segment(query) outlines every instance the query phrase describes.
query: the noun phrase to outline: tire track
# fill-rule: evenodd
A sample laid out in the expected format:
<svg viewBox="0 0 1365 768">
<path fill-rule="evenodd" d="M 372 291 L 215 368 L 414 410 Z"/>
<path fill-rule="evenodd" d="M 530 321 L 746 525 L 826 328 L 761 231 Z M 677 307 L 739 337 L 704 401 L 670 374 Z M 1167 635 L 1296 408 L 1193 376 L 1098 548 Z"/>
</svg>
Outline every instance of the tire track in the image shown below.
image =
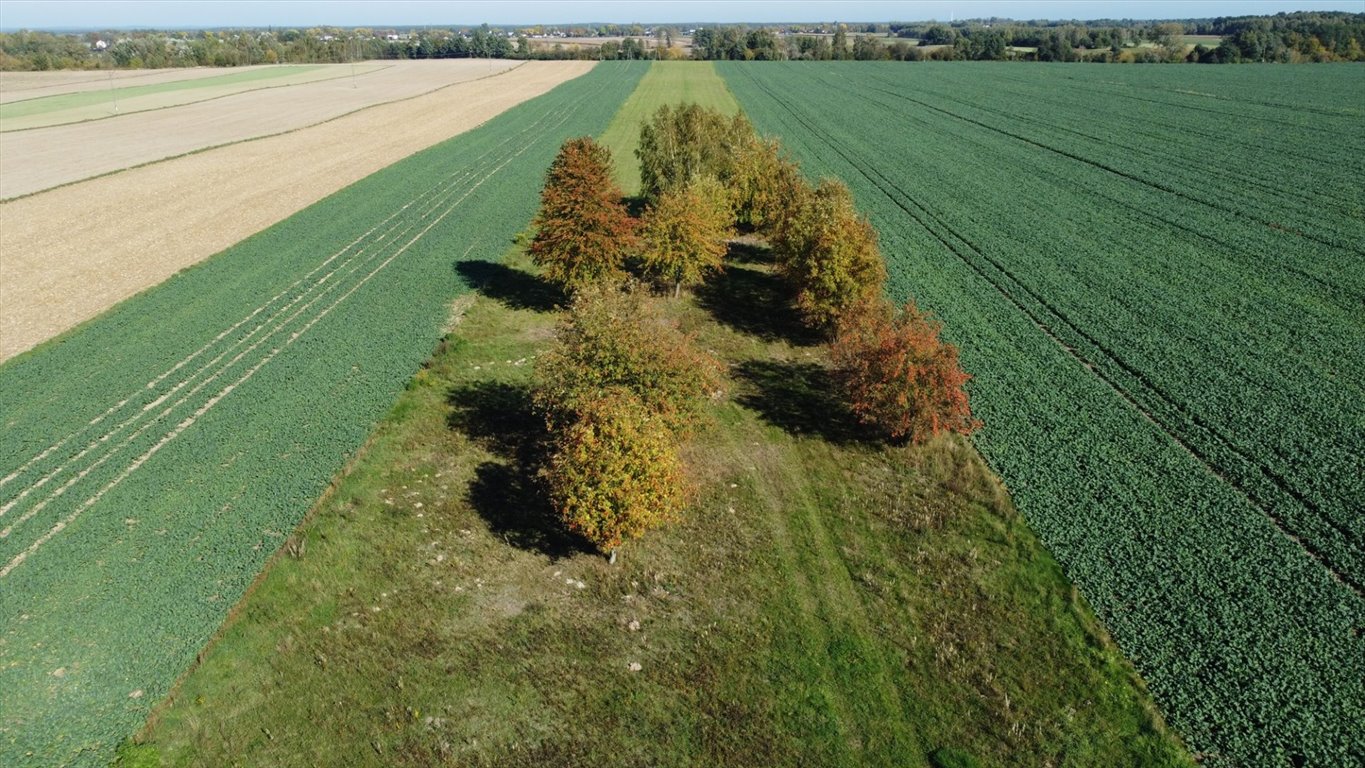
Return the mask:
<svg viewBox="0 0 1365 768">
<path fill-rule="evenodd" d="M 1349 543 L 1359 538 L 1330 517 L 1321 515 L 1316 505 L 1271 469 L 1248 457 L 1222 435 L 1187 412 L 1141 374 L 1073 324 L 1055 308 L 1022 285 L 1001 265 L 986 255 L 921 204 L 902 191 L 873 166 L 867 166 L 855 159 L 827 133 L 805 118 L 758 79 L 748 74 L 757 88 L 788 113 L 798 123 L 842 159 L 995 290 L 1070 357 L 1100 380 L 1137 412 L 1159 429 L 1188 455 L 1225 484 L 1236 491 L 1254 508 L 1266 515 L 1284 536 L 1297 544 L 1338 582 L 1365 599 L 1365 584 L 1334 567 L 1330 558 L 1316 545 L 1304 539 L 1288 527 L 1285 521 L 1238 481 L 1227 474 L 1207 456 L 1166 423 L 1155 416 L 1149 408 L 1082 352 L 1062 339 L 1045 320 L 1023 303 L 952 242 L 957 240 L 993 267 L 1080 337 L 1085 339 L 1113 365 L 1128 373 L 1179 412 L 1226 444 L 1227 449 L 1258 469 L 1283 492 L 1296 500 Z M 930 221 L 947 232 L 946 238 Z"/>
<path fill-rule="evenodd" d="M 0 570 L 0 578 L 6 576 L 46 543 L 62 531 L 84 512 L 95 504 L 106 494 L 134 472 L 163 447 L 175 439 L 224 398 L 302 336 L 319 321 L 363 286 L 428 233 L 434 227 L 449 216 L 470 196 L 514 160 L 535 145 L 535 141 L 525 141 L 516 151 L 501 157 L 498 163 L 485 173 L 481 170 L 471 170 L 462 175 L 460 181 L 468 180 L 482 172 L 482 177 L 452 202 L 448 202 L 459 193 L 459 181 L 448 183 L 437 193 L 437 197 L 409 223 L 396 225 L 376 238 L 375 242 L 367 244 L 327 275 L 313 283 L 306 291 L 273 315 L 271 319 L 277 317 L 319 286 L 329 282 L 330 278 L 346 264 L 359 258 L 369 246 L 375 246 L 371 258 L 362 260 L 349 271 L 353 276 L 383 254 L 383 246 L 392 244 L 413 231 L 425 220 L 431 218 L 427 224 L 370 272 L 338 297 L 335 301 L 310 318 L 302 327 L 293 331 L 283 343 L 275 347 L 261 359 L 249 368 L 245 374 L 216 393 L 189 416 L 182 420 L 148 449 L 123 468 L 112 480 L 83 502 L 10 560 Z M 246 358 L 269 339 L 287 329 L 290 323 L 302 317 L 314 304 L 344 284 L 339 280 L 331 280 L 329 285 L 286 319 L 277 324 L 268 332 L 171 405 L 162 410 L 93 464 L 79 471 L 77 475 L 37 504 L 0 533 L 0 539 L 7 539 L 17 526 L 31 519 L 58 497 L 62 495 L 119 452 L 131 445 L 149 430 L 191 399 L 198 391 L 225 374 L 240 362 L 251 363 Z M 546 127 L 541 126 L 542 119 L 531 123 L 521 131 L 502 141 L 475 161 L 480 162 L 497 150 L 521 137 L 529 135 L 534 136 L 546 130 L 553 130 L 566 122 L 577 112 L 584 101 L 556 115 L 553 124 Z M 187 379 L 179 383 L 170 391 L 148 404 L 116 430 L 135 422 L 162 403 L 177 390 L 191 379 Z M 218 340 L 231 333 L 231 329 L 216 336 L 215 340 L 151 381 L 149 387 L 165 379 L 172 373 L 209 348 Z M 0 515 L 11 510 L 21 499 L 69 466 L 69 462 L 39 482 L 25 489 L 1 510 Z M 423 197 L 430 195 L 437 188 L 432 188 L 410 201 L 366 233 L 371 234 L 385 223 L 393 220 L 415 204 Z M 196 375 L 205 371 L 234 348 L 253 335 L 271 321 L 267 320 L 209 363 L 199 369 Z M 43 457 L 50 456 L 61 444 L 70 441 L 71 435 L 59 443 L 44 450 L 24 465 L 27 469 Z M 134 399 L 130 395 L 90 423 L 96 424 Z M 363 234 L 358 240 L 330 257 L 321 265 L 310 272 L 308 276 L 315 275 L 323 266 L 365 238 Z M 82 457 L 95 447 L 107 442 L 111 435 L 106 435 L 81 452 Z M 232 327 L 237 328 L 268 306 L 269 302 Z M 7 482 L 20 475 L 22 471 L 18 470 L 5 478 Z M 307 276 L 292 284 L 296 286 L 306 280 Z M 385 238 L 390 238 L 387 244 L 383 242 Z M 431 216 L 439 210 L 439 215 Z"/>
</svg>

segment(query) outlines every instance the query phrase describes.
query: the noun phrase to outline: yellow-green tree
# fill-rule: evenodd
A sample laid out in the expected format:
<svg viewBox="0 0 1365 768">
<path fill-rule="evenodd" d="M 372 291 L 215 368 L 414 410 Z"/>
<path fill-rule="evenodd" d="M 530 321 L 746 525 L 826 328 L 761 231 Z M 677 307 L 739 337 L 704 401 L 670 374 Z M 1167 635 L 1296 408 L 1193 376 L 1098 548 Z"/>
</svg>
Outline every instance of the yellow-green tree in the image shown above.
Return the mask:
<svg viewBox="0 0 1365 768">
<path fill-rule="evenodd" d="M 594 402 L 605 390 L 627 390 L 668 427 L 684 431 L 692 425 L 703 403 L 724 389 L 720 363 L 696 347 L 692 340 L 654 311 L 638 293 L 592 288 L 577 293 L 556 333 L 555 343 L 536 360 L 534 400 L 553 431 L 575 420 L 586 403 Z"/>
<path fill-rule="evenodd" d="M 541 267 L 546 278 L 573 291 L 594 283 L 619 281 L 625 278 L 623 263 L 636 247 L 634 222 L 623 204 L 621 191 L 612 178 L 610 150 L 587 137 L 569 139 L 563 144 L 550 169 L 542 192 L 541 206 L 535 220 L 536 234 L 529 249 L 535 263 Z"/>
<path fill-rule="evenodd" d="M 816 187 L 798 186 L 788 192 L 788 212 L 779 219 L 772 240 L 780 271 L 795 291 L 797 306 L 809 326 L 829 330 L 845 308 L 881 294 L 886 275 L 874 228 L 857 211 L 850 191 L 842 182 L 826 178 Z"/>
<path fill-rule="evenodd" d="M 644 214 L 641 231 L 641 259 L 647 273 L 674 284 L 674 297 L 679 295 L 682 286 L 700 283 L 708 273 L 721 268 L 733 232 L 734 212 L 727 189 L 712 176 L 702 176 L 694 179 L 681 188 L 663 192 Z"/>
<path fill-rule="evenodd" d="M 554 454 L 542 472 L 548 487 L 551 502 L 568 528 L 612 555 L 625 539 L 638 537 L 646 531 L 676 517 L 686 502 L 688 489 L 675 441 L 665 422 L 631 392 L 623 388 L 607 388 L 578 404 L 576 419 L 557 432 Z"/>
</svg>

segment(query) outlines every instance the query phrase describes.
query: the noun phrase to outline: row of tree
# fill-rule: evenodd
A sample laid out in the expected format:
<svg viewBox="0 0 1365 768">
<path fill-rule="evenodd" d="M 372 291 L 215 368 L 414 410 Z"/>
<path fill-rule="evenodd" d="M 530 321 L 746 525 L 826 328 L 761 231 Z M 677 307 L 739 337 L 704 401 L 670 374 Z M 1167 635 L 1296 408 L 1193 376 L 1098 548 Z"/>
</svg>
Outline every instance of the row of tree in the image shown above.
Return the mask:
<svg viewBox="0 0 1365 768">
<path fill-rule="evenodd" d="M 1166 21 L 1101 20 L 1087 23 L 977 19 L 948 24 L 938 22 L 829 25 L 706 26 L 695 30 L 691 41 L 693 58 L 725 60 L 996 60 L 1154 62 L 1280 62 L 1365 60 L 1365 13 L 1297 12 L 1273 15 Z M 683 55 L 681 32 L 668 26 L 646 30 L 641 25 L 588 25 L 572 30 L 576 36 L 624 35 L 624 39 L 593 44 L 564 44 L 557 38 L 532 39 L 541 28 L 510 30 L 486 25 L 473 28 L 425 28 L 387 35 L 362 28 L 254 29 L 171 32 L 146 31 L 69 34 L 27 31 L 0 34 L 0 71 L 121 67 L 234 66 L 281 63 L 337 63 L 365 59 L 457 58 L 616 59 L 669 58 Z M 1220 35 L 1217 46 L 1186 46 L 1185 35 Z"/>
<path fill-rule="evenodd" d="M 552 349 L 537 361 L 536 401 L 545 416 L 554 449 L 542 472 L 552 502 L 567 525 L 606 551 L 677 514 L 689 495 L 677 446 L 696 427 L 702 404 L 725 391 L 721 365 L 660 317 L 643 298 L 639 279 L 667 286 L 675 296 L 721 268 L 728 243 L 739 226 L 769 240 L 780 272 L 805 323 L 831 338 L 830 351 L 853 413 L 888 439 L 920 442 L 947 430 L 967 434 L 980 425 L 971 416 L 956 349 L 939 338 L 939 324 L 910 304 L 898 309 L 883 297 L 885 270 L 873 227 L 856 209 L 848 187 L 830 178 L 812 186 L 774 141 L 760 138 L 747 120 L 689 105 L 660 108 L 642 128 L 639 150 L 645 211 L 633 219 L 613 180 L 610 152 L 587 137 L 565 142 L 549 171 L 530 251 L 542 274 L 574 295 Z"/>
</svg>

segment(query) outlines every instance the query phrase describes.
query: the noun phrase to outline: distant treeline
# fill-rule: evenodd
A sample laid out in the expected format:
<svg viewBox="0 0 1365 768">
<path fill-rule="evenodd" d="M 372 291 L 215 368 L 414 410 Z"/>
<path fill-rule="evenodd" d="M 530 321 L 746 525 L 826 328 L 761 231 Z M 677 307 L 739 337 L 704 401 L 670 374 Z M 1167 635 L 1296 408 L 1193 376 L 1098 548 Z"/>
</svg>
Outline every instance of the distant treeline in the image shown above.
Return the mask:
<svg viewBox="0 0 1365 768">
<path fill-rule="evenodd" d="M 692 58 L 719 60 L 992 60 L 1197 63 L 1365 61 L 1365 14 L 1338 12 L 1299 12 L 1274 15 L 1164 21 L 1017 21 L 995 18 L 942 23 L 726 25 L 689 28 L 627 25 L 509 28 L 420 28 L 401 31 L 346 28 L 208 30 L 188 32 L 135 31 L 64 34 L 24 31 L 0 34 L 0 70 L 20 70 L 221 66 L 285 63 L 339 63 L 366 59 L 485 58 L 556 59 L 619 59 L 674 58 L 687 55 L 679 43 L 690 37 Z M 1209 38 L 1190 44 L 1192 34 Z"/>
</svg>

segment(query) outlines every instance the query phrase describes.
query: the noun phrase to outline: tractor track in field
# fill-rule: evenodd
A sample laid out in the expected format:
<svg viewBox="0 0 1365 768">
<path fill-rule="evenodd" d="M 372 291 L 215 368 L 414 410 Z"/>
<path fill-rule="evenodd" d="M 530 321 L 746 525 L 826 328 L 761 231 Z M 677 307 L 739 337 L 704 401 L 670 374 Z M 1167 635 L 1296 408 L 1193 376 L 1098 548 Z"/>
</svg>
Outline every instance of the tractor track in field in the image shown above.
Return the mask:
<svg viewBox="0 0 1365 768">
<path fill-rule="evenodd" d="M 1130 392 L 1101 367 L 1105 364 L 1090 359 L 1074 346 L 1068 343 L 1041 317 L 959 248 L 952 240 L 963 244 L 1105 357 L 1109 362 L 1132 377 L 1168 406 L 1208 432 L 1219 444 L 1255 468 L 1282 493 L 1295 500 L 1348 543 L 1353 543 L 1357 537 L 1328 516 L 1321 515 L 1316 505 L 1277 473 L 1246 455 L 1219 432 L 1183 408 L 1144 376 L 1068 320 L 1062 313 L 1024 286 L 1005 268 L 983 252 L 873 167 L 856 159 L 838 142 L 755 79 L 755 84 L 807 131 L 842 159 L 995 290 L 1070 357 L 1102 382 L 1147 421 L 1156 427 L 1186 454 L 1269 519 L 1280 533 L 1299 547 L 1335 580 L 1365 600 L 1365 584 L 1335 566 L 1335 559 L 1302 536 L 1253 491 L 1220 467 L 1209 456 L 1156 414 L 1136 395 Z M 956 118 L 950 111 L 934 109 Z"/>
</svg>

